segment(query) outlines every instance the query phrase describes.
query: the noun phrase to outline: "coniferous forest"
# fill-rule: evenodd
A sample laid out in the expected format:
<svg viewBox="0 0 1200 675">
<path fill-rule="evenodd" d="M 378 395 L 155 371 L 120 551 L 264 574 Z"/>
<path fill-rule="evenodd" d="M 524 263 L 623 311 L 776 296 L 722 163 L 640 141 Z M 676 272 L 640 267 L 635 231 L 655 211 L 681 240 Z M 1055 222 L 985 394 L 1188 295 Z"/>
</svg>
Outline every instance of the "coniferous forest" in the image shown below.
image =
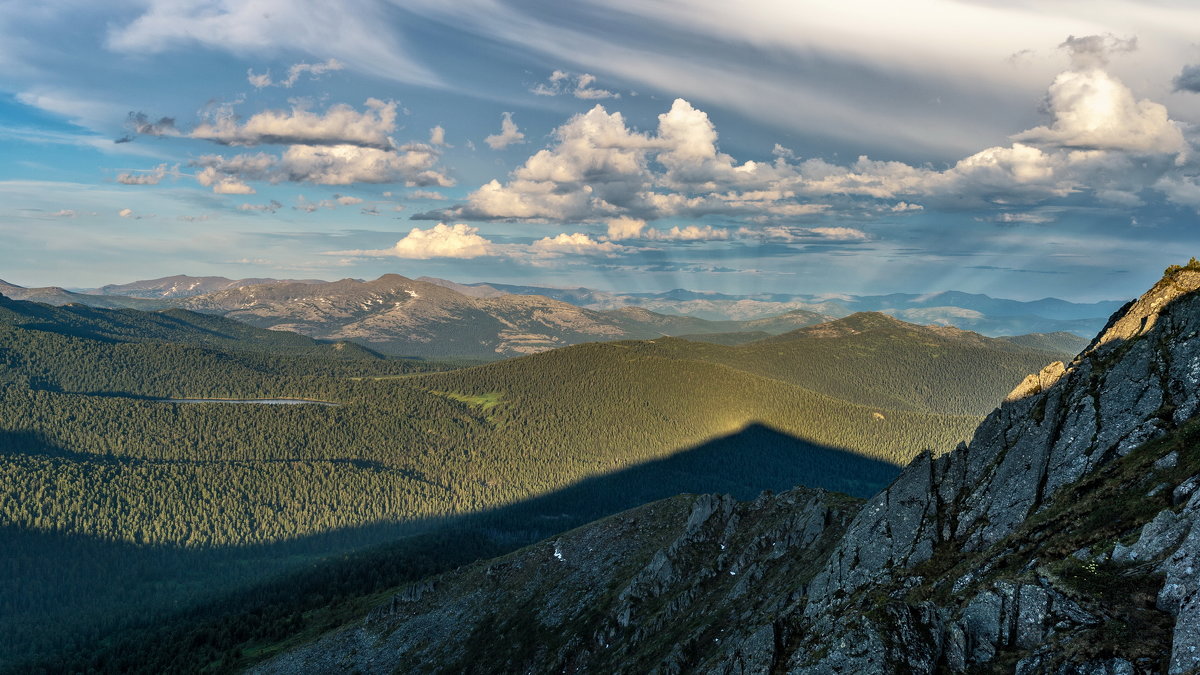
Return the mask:
<svg viewBox="0 0 1200 675">
<path fill-rule="evenodd" d="M 581 345 L 482 366 L 385 358 L 351 343 L 328 343 L 178 310 L 156 313 L 43 305 L 0 299 L 0 605 L 0 667 L 30 672 L 89 671 L 230 670 L 274 652 L 282 640 L 332 627 L 401 582 L 502 552 L 601 516 L 682 492 L 727 492 L 742 498 L 807 483 L 866 498 L 885 484 L 918 452 L 951 449 L 1022 375 L 1063 356 L 966 334 L 939 334 L 889 320 L 833 337 L 799 332 L 735 347 L 678 340 Z M 169 399 L 301 399 L 297 404 L 173 401 Z"/>
</svg>

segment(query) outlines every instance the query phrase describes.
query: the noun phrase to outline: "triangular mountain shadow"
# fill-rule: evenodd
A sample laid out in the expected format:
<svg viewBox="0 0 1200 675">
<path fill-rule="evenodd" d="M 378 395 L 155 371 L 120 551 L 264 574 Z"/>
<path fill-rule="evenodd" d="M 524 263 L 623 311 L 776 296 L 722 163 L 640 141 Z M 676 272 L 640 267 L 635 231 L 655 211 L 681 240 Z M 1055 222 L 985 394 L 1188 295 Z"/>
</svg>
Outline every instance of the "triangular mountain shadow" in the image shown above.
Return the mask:
<svg viewBox="0 0 1200 675">
<path fill-rule="evenodd" d="M 92 653 L 100 642 L 116 646 L 101 652 L 150 659 L 163 642 L 237 622 L 256 612 L 278 619 L 327 605 L 329 597 L 364 595 L 469 562 L 476 557 L 490 557 L 612 514 L 681 493 L 727 493 L 750 500 L 764 490 L 782 491 L 801 484 L 870 497 L 900 473 L 898 467 L 845 450 L 808 442 L 756 422 L 739 431 L 657 460 L 581 481 L 543 496 L 476 514 L 404 523 L 377 523 L 308 536 L 296 540 L 252 546 L 189 549 L 173 546 L 139 546 L 74 534 L 11 527 L 0 527 L 0 568 L 20 570 L 10 583 L 0 583 L 0 596 L 11 593 L 8 605 L 0 603 L 0 625 L 16 640 L 37 640 L 45 650 L 71 635 L 68 660 Z M 154 460 L 91 457 L 65 450 L 37 434 L 2 432 L 0 446 L 9 457 L 68 461 L 143 462 Z M 228 647 L 262 637 L 248 623 L 244 634 L 230 635 Z M 284 572 L 278 561 L 286 559 L 301 563 Z M 31 626 L 39 626 L 37 635 L 27 634 Z"/>
<path fill-rule="evenodd" d="M 739 431 L 713 439 L 665 458 L 644 463 L 610 474 L 589 478 L 544 496 L 495 511 L 495 515 L 511 517 L 513 510 L 529 510 L 535 512 L 596 513 L 597 517 L 682 493 L 726 493 L 742 500 L 752 499 L 764 490 L 779 492 L 801 485 L 845 493 L 862 498 L 872 497 L 901 472 L 895 465 L 863 456 L 851 451 L 814 443 L 755 421 Z"/>
</svg>

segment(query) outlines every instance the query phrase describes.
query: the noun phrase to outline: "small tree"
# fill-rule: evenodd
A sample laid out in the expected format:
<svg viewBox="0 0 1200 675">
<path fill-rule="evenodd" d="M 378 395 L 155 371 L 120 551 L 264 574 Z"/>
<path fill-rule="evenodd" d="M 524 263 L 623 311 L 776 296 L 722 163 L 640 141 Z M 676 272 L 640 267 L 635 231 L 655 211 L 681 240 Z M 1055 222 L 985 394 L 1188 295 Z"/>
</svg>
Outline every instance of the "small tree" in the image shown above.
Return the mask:
<svg viewBox="0 0 1200 675">
<path fill-rule="evenodd" d="M 1196 257 L 1191 257 L 1189 261 L 1186 265 L 1171 265 L 1166 268 L 1164 272 L 1164 276 L 1170 276 L 1185 269 L 1196 270 L 1200 270 L 1200 261 L 1198 261 Z"/>
</svg>

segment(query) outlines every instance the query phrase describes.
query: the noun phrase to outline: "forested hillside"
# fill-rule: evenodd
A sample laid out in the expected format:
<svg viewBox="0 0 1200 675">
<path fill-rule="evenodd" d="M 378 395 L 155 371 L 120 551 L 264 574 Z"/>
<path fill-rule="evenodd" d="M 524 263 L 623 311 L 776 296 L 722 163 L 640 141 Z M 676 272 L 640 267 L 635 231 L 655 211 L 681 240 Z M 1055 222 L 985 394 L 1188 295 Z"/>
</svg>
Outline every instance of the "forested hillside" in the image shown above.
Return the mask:
<svg viewBox="0 0 1200 675">
<path fill-rule="evenodd" d="M 1068 360 L 1083 344 L 1070 351 L 1074 343 L 1059 336 L 1036 335 L 999 339 L 947 327 L 918 326 L 878 313 L 863 313 L 738 345 L 700 344 L 669 338 L 629 345 L 639 353 L 673 359 L 705 361 L 772 378 L 855 403 L 896 409 L 984 416 L 1021 380 L 1017 373 L 1035 372 L 1052 360 Z"/>
<path fill-rule="evenodd" d="M 203 621 L 227 622 L 258 600 L 222 601 L 224 596 L 334 556 L 445 528 L 470 533 L 483 556 L 647 501 L 683 492 L 725 491 L 742 497 L 803 483 L 869 497 L 921 449 L 947 450 L 967 435 L 979 418 L 937 410 L 938 398 L 889 408 L 871 403 L 879 394 L 853 381 L 837 385 L 858 395 L 837 398 L 800 386 L 789 360 L 806 358 L 800 349 L 773 357 L 778 368 L 719 362 L 706 349 L 721 347 L 681 341 L 582 345 L 484 366 L 448 371 L 440 364 L 379 358 L 367 351 L 184 312 L 140 313 L 4 301 L 0 309 L 0 452 L 0 563 L 15 573 L 0 605 L 0 651 L 13 662 L 63 652 L 65 634 L 87 659 L 97 658 L 93 640 L 130 634 L 148 618 L 189 635 L 200 630 L 215 654 L 264 636 L 204 633 Z M 273 405 L 165 402 L 162 398 L 307 398 L 335 405 Z M 372 576 L 343 597 L 350 603 L 406 576 L 397 570 Z M 281 615 L 295 616 L 329 603 L 317 592 L 291 601 Z M 432 567 L 460 563 L 471 551 L 425 552 Z M 946 379 L 966 401 L 980 397 L 971 382 Z M 1006 380 L 1019 380 L 1027 368 L 1007 362 Z M 175 610 L 220 601 L 205 612 L 174 614 Z M 896 371 L 921 380 L 928 374 L 910 367 Z M 832 369 L 825 376 L 850 376 L 850 369 Z M 897 355 L 917 346 L 890 345 Z M 180 573 L 187 582 L 161 584 Z"/>
</svg>

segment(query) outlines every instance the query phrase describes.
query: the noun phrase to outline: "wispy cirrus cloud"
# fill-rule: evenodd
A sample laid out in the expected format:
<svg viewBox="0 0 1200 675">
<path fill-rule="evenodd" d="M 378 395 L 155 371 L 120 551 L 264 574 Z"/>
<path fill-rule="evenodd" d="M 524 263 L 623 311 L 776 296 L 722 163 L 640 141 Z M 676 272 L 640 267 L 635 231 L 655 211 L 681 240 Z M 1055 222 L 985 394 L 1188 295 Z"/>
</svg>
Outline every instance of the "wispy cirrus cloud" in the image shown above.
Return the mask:
<svg viewBox="0 0 1200 675">
<path fill-rule="evenodd" d="M 396 28 L 397 11 L 386 3 L 359 0 L 346 4 L 327 4 L 316 2 L 269 2 L 266 6 L 221 0 L 181 3 L 174 0 L 148 0 L 143 11 L 131 21 L 114 22 L 109 28 L 106 39 L 108 48 L 119 53 L 152 54 L 185 50 L 198 46 L 232 53 L 269 55 L 303 53 L 360 71 L 393 80 L 426 85 L 438 85 L 440 80 L 431 70 L 410 54 L 402 35 Z"/>
</svg>

